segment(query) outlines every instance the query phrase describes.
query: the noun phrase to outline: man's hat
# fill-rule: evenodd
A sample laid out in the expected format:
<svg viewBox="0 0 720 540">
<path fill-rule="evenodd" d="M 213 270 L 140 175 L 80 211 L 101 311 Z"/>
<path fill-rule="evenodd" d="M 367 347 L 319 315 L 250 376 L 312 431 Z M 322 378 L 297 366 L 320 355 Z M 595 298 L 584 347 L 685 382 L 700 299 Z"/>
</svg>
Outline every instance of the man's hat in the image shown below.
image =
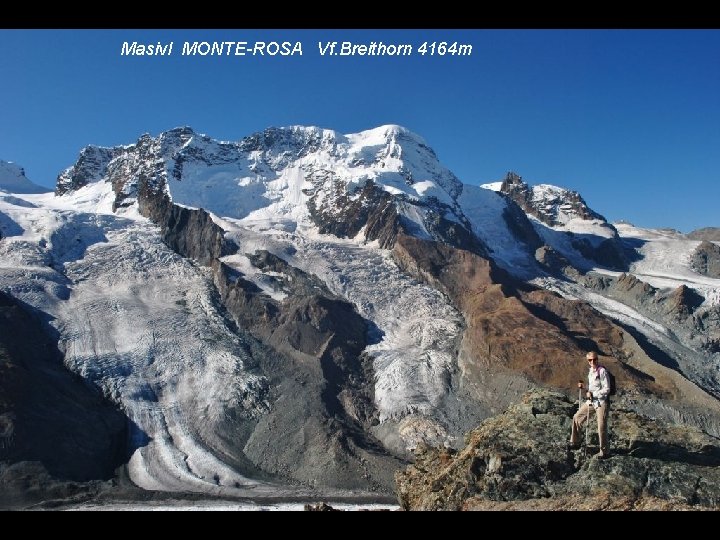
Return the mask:
<svg viewBox="0 0 720 540">
<path fill-rule="evenodd" d="M 598 356 L 596 352 L 591 352 L 593 351 L 586 353 L 586 359 L 591 360 L 589 359 L 593 359 L 597 360 Z"/>
</svg>

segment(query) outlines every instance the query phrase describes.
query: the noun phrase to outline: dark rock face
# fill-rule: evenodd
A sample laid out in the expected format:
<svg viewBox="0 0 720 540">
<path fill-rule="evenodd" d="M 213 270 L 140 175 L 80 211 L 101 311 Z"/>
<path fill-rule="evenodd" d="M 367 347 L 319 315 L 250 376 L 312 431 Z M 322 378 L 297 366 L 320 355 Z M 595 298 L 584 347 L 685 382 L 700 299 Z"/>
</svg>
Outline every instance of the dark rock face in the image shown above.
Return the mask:
<svg viewBox="0 0 720 540">
<path fill-rule="evenodd" d="M 472 232 L 471 225 L 449 220 L 444 217 L 444 209 L 443 205 L 439 205 L 438 210 L 430 210 L 425 221 L 425 225 L 434 239 L 445 243 L 451 246 L 469 251 L 483 257 L 489 257 L 488 248 Z"/>
<path fill-rule="evenodd" d="M 666 312 L 676 315 L 679 318 L 685 318 L 692 314 L 703 302 L 705 299 L 694 290 L 684 285 L 681 285 L 669 294 L 665 300 L 665 306 Z"/>
<path fill-rule="evenodd" d="M 393 245 L 400 225 L 400 221 L 394 199 L 389 193 L 378 188 L 372 181 L 368 181 L 353 197 L 346 193 L 346 188 L 341 182 L 337 181 L 332 186 L 334 194 L 320 203 L 316 194 L 311 197 L 308 204 L 311 217 L 321 233 L 332 234 L 341 238 L 351 238 L 356 236 L 362 228 L 366 226 L 365 235 L 367 240 L 372 241 L 377 239 L 382 247 L 387 248 Z M 320 185 L 324 179 L 316 179 L 314 183 Z"/>
<path fill-rule="evenodd" d="M 617 280 L 616 285 L 616 289 L 624 293 L 626 297 L 632 297 L 639 303 L 651 299 L 657 293 L 657 289 L 638 279 L 632 274 L 623 273 Z"/>
<path fill-rule="evenodd" d="M 187 258 L 191 258 L 206 266 L 210 266 L 216 258 L 230 253 L 231 247 L 224 239 L 224 231 L 221 227 L 214 223 L 209 213 L 202 209 L 190 209 L 173 204 L 166 195 L 155 197 L 146 196 L 143 188 L 139 202 L 140 212 L 162 226 L 161 235 L 163 242 L 176 252 Z"/>
<path fill-rule="evenodd" d="M 431 201 L 427 204 L 399 199 L 378 187 L 373 181 L 368 181 L 353 193 L 346 193 L 346 186 L 338 180 L 333 185 L 333 193 L 328 197 L 324 195 L 321 201 L 315 193 L 307 204 L 312 218 L 321 233 L 329 233 L 342 238 L 353 238 L 364 228 L 365 239 L 369 241 L 378 240 L 381 247 L 388 249 L 392 248 L 399 233 L 414 234 L 415 225 L 401 215 L 398 210 L 399 204 L 419 207 L 425 215 L 424 226 L 432 237 L 454 246 L 487 256 L 488 251 L 485 245 L 473 234 L 470 224 L 447 219 L 444 215 L 451 209 L 437 201 Z M 326 181 L 324 175 L 317 178 L 310 176 L 309 180 L 319 187 Z"/>
<path fill-rule="evenodd" d="M 102 178 L 110 161 L 122 153 L 122 149 L 118 147 L 114 148 L 106 148 L 94 146 L 87 146 L 82 150 L 76 163 L 58 176 L 55 193 L 62 196 L 65 192 L 76 190 L 92 182 Z"/>
<path fill-rule="evenodd" d="M 720 278 L 720 246 L 707 240 L 703 240 L 694 251 L 691 256 L 691 265 L 695 271 L 703 275 L 714 278 Z"/>
<path fill-rule="evenodd" d="M 10 482 L 10 478 L 20 478 L 36 469 L 43 469 L 47 477 L 56 480 L 82 481 L 111 478 L 115 468 L 125 461 L 126 417 L 106 402 L 100 394 L 85 384 L 82 380 L 65 369 L 61 355 L 50 338 L 45 335 L 40 324 L 13 298 L 0 291 L 0 462 L 13 465 L 11 474 L 6 470 L 2 477 Z M 6 485 L 0 481 L 0 504 L 15 504 L 28 495 L 23 489 L 15 492 L 12 483 Z"/>
<path fill-rule="evenodd" d="M 543 242 L 535 230 L 527 216 L 518 204 L 511 198 L 509 198 L 507 208 L 503 213 L 503 217 L 509 228 L 518 239 L 525 244 L 532 250 L 536 250 L 542 246 Z"/>
<path fill-rule="evenodd" d="M 616 270 L 626 270 L 628 267 L 628 262 L 625 254 L 625 250 L 618 237 L 609 239 L 605 239 L 595 246 L 586 239 L 574 239 L 572 242 L 573 247 L 587 259 L 592 260 L 605 267 Z"/>
<path fill-rule="evenodd" d="M 694 428 L 670 426 L 622 409 L 611 409 L 610 432 L 611 458 L 603 460 L 587 457 L 584 449 L 573 451 L 568 445 L 571 422 L 578 405 L 561 395 L 543 390 L 534 390 L 523 396 L 522 400 L 497 417 L 487 420 L 466 436 L 466 446 L 455 454 L 443 449 L 419 448 L 416 454 L 416 462 L 405 470 L 396 473 L 396 487 L 401 507 L 411 510 L 448 510 L 493 508 L 492 501 L 516 501 L 512 508 L 563 509 L 601 509 L 611 497 L 627 508 L 636 508 L 663 507 L 658 501 L 671 500 L 683 507 L 720 508 L 720 441 Z M 590 452 L 597 451 L 597 431 L 591 429 Z"/>
</svg>

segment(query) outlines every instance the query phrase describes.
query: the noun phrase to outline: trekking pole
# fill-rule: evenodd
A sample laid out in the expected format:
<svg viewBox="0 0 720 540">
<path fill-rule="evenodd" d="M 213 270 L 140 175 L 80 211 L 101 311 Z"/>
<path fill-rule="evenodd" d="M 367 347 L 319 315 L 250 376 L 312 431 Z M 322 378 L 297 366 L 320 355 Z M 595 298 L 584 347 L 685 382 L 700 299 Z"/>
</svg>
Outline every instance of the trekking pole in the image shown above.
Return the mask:
<svg viewBox="0 0 720 540">
<path fill-rule="evenodd" d="M 589 423 L 590 411 L 592 407 L 592 403 L 591 400 L 588 404 L 588 408 L 586 418 L 586 427 L 585 448 L 585 456 L 587 457 L 588 453 L 589 431 Z"/>
</svg>

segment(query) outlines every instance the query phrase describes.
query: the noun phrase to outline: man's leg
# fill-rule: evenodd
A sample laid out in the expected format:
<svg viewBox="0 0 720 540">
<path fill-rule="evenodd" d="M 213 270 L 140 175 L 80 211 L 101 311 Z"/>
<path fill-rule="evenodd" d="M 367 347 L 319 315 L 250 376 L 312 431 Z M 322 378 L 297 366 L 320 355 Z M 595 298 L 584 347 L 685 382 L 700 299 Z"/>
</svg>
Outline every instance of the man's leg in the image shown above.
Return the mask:
<svg viewBox="0 0 720 540">
<path fill-rule="evenodd" d="M 575 446 L 580 444 L 580 438 L 581 428 L 584 424 L 587 419 L 589 410 L 589 406 L 587 402 L 583 402 L 579 409 L 575 414 L 573 418 L 571 435 L 570 442 L 571 445 Z"/>
<path fill-rule="evenodd" d="M 604 401 L 600 407 L 596 411 L 598 431 L 600 451 L 600 455 L 609 455 L 609 449 L 607 443 L 607 422 L 609 411 L 609 401 Z"/>
</svg>

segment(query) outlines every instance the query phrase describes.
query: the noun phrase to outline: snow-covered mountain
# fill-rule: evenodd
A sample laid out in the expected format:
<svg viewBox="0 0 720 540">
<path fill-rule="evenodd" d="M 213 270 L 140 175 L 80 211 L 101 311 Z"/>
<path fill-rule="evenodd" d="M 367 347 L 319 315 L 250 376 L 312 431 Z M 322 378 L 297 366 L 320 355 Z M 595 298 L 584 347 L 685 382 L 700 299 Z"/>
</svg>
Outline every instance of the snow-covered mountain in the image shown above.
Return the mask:
<svg viewBox="0 0 720 540">
<path fill-rule="evenodd" d="M 567 226 L 574 222 L 578 223 L 584 221 L 606 223 L 606 219 L 589 208 L 579 193 L 556 186 L 545 184 L 530 186 L 524 182 L 520 176 L 513 172 L 509 172 L 503 181 L 483 185 L 487 188 L 503 192 L 520 205 L 524 211 L 550 226 Z"/>
<path fill-rule="evenodd" d="M 422 137 L 396 125 L 345 135 L 318 127 L 271 128 L 234 142 L 216 141 L 185 126 L 117 148 L 85 147 L 75 164 L 59 175 L 55 194 L 0 197 L 0 289 L 38 311 L 57 338 L 67 367 L 97 387 L 128 416 L 132 456 L 127 467 L 132 481 L 147 489 L 267 494 L 282 484 L 390 491 L 393 472 L 420 442 L 456 446 L 468 430 L 534 384 L 568 390 L 583 373 L 584 350 L 597 350 L 619 379 L 622 404 L 720 433 L 720 316 L 720 279 L 694 271 L 692 263 L 716 268 L 707 245 L 691 262 L 701 242 L 607 222 L 573 192 L 547 185 L 530 187 L 514 174 L 488 188 L 464 184 L 442 165 Z"/>
<path fill-rule="evenodd" d="M 0 192 L 24 194 L 41 193 L 45 193 L 51 191 L 30 181 L 26 176 L 23 168 L 12 162 L 8 162 L 0 160 Z"/>
</svg>

